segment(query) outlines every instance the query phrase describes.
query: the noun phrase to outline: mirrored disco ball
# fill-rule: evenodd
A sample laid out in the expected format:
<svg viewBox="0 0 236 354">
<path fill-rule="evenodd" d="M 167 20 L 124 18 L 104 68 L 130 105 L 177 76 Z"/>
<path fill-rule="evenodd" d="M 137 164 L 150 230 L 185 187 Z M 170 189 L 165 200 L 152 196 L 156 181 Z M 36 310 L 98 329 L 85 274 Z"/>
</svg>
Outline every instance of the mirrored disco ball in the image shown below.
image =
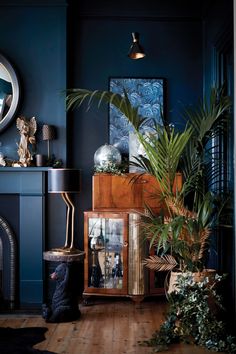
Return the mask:
<svg viewBox="0 0 236 354">
<path fill-rule="evenodd" d="M 121 164 L 121 154 L 119 150 L 115 147 L 113 145 L 105 144 L 98 148 L 94 155 L 94 160 L 95 166 L 101 166 L 103 167 L 108 165 L 112 163 L 116 165 L 117 166 Z"/>
</svg>

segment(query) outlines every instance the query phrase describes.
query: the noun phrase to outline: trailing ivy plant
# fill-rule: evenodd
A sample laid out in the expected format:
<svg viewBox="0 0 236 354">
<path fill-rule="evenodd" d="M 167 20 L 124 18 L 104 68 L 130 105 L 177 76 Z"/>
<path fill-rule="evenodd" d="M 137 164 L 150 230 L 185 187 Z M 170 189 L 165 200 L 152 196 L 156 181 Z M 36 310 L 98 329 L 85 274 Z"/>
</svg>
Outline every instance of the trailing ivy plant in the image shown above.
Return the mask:
<svg viewBox="0 0 236 354">
<path fill-rule="evenodd" d="M 140 345 L 154 347 L 156 352 L 167 350 L 171 344 L 182 342 L 201 346 L 213 351 L 229 353 L 236 353 L 236 338 L 228 334 L 226 328 L 225 324 L 222 320 L 218 318 L 220 312 L 223 308 L 222 303 L 222 299 L 217 290 L 217 284 L 221 281 L 223 277 L 216 274 L 215 279 L 213 283 L 207 279 L 203 282 L 194 282 L 192 275 L 190 273 L 186 275 L 180 275 L 177 281 L 178 291 L 170 293 L 170 300 L 165 319 L 159 330 L 155 332 L 149 340 L 139 342 Z"/>
</svg>

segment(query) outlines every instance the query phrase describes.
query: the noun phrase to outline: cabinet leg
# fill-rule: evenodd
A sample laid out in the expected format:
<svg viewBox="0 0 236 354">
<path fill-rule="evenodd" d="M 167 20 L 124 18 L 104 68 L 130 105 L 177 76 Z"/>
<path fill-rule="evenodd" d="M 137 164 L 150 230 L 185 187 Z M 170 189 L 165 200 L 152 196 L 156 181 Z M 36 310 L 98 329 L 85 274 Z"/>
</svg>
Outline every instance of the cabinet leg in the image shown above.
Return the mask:
<svg viewBox="0 0 236 354">
<path fill-rule="evenodd" d="M 82 299 L 83 297 L 82 305 L 85 306 L 89 306 L 93 304 L 92 300 L 91 302 L 91 297 L 87 295 L 83 295 Z"/>
<path fill-rule="evenodd" d="M 140 308 L 141 306 L 141 302 L 144 300 L 145 296 L 143 295 L 132 295 L 131 298 L 137 308 Z"/>
</svg>

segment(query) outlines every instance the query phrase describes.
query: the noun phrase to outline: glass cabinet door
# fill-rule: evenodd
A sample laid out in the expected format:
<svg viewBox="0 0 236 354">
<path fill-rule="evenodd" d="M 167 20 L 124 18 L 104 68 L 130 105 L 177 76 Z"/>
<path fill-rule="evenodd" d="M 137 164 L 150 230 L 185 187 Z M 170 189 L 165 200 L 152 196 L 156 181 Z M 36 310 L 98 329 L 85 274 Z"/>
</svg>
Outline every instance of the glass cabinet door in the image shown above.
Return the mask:
<svg viewBox="0 0 236 354">
<path fill-rule="evenodd" d="M 126 290 L 127 286 L 127 277 L 124 273 L 127 269 L 126 265 L 127 261 L 126 251 L 127 247 L 126 222 L 125 218 L 117 216 L 115 217 L 100 213 L 99 215 L 88 213 L 86 222 L 87 246 L 87 252 L 88 256 L 87 263 L 86 280 L 88 289 L 94 289 L 107 292 L 119 293 Z"/>
</svg>

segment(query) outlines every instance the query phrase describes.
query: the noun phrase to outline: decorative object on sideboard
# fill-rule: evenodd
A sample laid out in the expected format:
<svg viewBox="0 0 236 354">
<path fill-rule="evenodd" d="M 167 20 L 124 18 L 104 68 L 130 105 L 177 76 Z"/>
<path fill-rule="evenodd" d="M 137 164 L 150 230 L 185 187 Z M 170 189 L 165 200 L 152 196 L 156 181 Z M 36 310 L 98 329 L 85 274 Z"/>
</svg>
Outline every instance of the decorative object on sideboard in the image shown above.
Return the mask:
<svg viewBox="0 0 236 354">
<path fill-rule="evenodd" d="M 42 167 L 46 165 L 46 159 L 44 155 L 42 154 L 36 154 L 35 157 L 35 162 L 37 167 Z"/>
<path fill-rule="evenodd" d="M 48 160 L 49 162 L 51 158 L 50 149 L 50 141 L 55 139 L 56 137 L 56 131 L 54 126 L 52 125 L 50 125 L 44 124 L 42 128 L 42 137 L 44 141 L 47 141 L 47 146 Z"/>
<path fill-rule="evenodd" d="M 20 141 L 21 142 L 17 143 L 18 148 L 17 152 L 19 156 L 19 161 L 14 163 L 13 162 L 13 167 L 24 167 L 31 166 L 33 163 L 33 151 L 32 151 L 35 147 L 36 143 L 35 135 L 37 128 L 37 124 L 36 119 L 37 118 L 33 117 L 29 120 L 23 116 L 16 119 L 16 127 L 18 128 L 20 135 Z M 29 145 L 32 145 L 31 149 L 31 152 L 29 148 Z"/>
<path fill-rule="evenodd" d="M 132 43 L 131 45 L 128 53 L 128 57 L 132 59 L 140 59 L 145 57 L 146 55 L 142 46 L 140 45 L 139 40 L 139 33 L 135 32 L 132 32 Z"/>
<path fill-rule="evenodd" d="M 60 193 L 62 198 L 65 203 L 67 207 L 66 228 L 66 238 L 65 243 L 63 247 L 56 248 L 51 251 L 52 253 L 60 255 L 64 254 L 67 255 L 81 253 L 81 251 L 75 247 L 74 236 L 74 225 L 75 211 L 75 207 L 69 194 L 76 193 L 80 193 L 80 181 L 81 175 L 80 170 L 67 168 L 62 168 L 58 169 L 50 169 L 48 172 L 49 185 L 48 190 L 49 193 Z M 68 236 L 70 232 L 70 237 Z"/>
<path fill-rule="evenodd" d="M 94 155 L 94 160 L 95 166 L 102 166 L 110 164 L 108 163 L 113 163 L 116 165 L 120 165 L 121 161 L 121 155 L 118 149 L 112 145 L 106 144 L 104 145 L 103 145 L 97 149 Z"/>
<path fill-rule="evenodd" d="M 95 173 L 104 173 L 121 174 L 122 172 L 121 164 L 122 160 L 121 154 L 119 150 L 114 146 L 112 145 L 106 144 L 104 145 L 103 145 L 97 149 L 94 155 L 94 167 Z"/>
</svg>

